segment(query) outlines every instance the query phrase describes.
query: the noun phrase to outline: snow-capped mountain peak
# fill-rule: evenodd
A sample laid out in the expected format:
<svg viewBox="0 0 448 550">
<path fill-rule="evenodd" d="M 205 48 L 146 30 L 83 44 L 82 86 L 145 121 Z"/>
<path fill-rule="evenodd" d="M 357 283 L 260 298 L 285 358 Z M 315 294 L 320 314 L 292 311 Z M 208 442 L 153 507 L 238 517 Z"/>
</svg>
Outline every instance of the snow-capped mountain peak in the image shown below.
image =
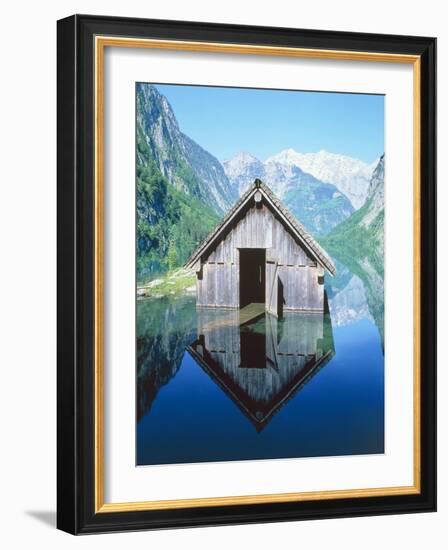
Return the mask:
<svg viewBox="0 0 448 550">
<path fill-rule="evenodd" d="M 333 184 L 350 199 L 355 208 L 360 208 L 365 201 L 367 196 L 370 180 L 377 163 L 368 164 L 358 159 L 343 155 L 331 153 L 323 149 L 315 153 L 300 153 L 292 149 L 287 149 L 267 159 L 266 164 L 274 162 L 290 166 L 296 166 L 305 172 L 310 174 L 324 182 Z"/>
<path fill-rule="evenodd" d="M 240 151 L 231 159 L 223 162 L 224 169 L 229 179 L 235 187 L 238 195 L 241 195 L 252 182 L 257 178 L 264 178 L 264 166 L 262 162 L 252 155 L 244 151 Z"/>
<path fill-rule="evenodd" d="M 234 155 L 230 161 L 226 161 L 224 162 L 228 162 L 232 161 L 233 162 L 237 161 L 246 162 L 257 161 L 258 159 L 247 151 L 239 151 Z"/>
<path fill-rule="evenodd" d="M 291 149 L 264 163 L 252 155 L 244 152 L 239 153 L 229 160 L 223 163 L 224 169 L 236 192 L 241 196 L 257 177 L 268 184 L 277 196 L 291 209 L 292 213 L 314 233 L 323 234 L 330 230 L 353 212 L 353 207 L 349 200 L 334 184 L 324 183 L 310 174 L 303 171 L 297 164 L 296 157 L 298 153 Z"/>
<path fill-rule="evenodd" d="M 276 155 L 269 157 L 265 162 L 268 163 L 274 162 L 283 164 L 288 165 L 298 165 L 298 161 L 300 160 L 300 154 L 293 149 L 289 148 L 282 151 Z"/>
<path fill-rule="evenodd" d="M 249 153 L 245 151 L 240 151 L 234 155 L 231 159 L 223 161 L 223 165 L 229 170 L 233 169 L 234 170 L 240 169 L 249 165 L 256 163 L 260 163 L 259 159 Z"/>
</svg>

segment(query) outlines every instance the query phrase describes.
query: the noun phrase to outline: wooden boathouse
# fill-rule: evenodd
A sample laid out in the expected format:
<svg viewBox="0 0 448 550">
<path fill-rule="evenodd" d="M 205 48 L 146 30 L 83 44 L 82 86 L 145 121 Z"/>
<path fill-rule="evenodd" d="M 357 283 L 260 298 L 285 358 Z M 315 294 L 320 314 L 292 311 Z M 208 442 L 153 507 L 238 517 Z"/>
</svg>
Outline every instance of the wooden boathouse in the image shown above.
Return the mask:
<svg viewBox="0 0 448 550">
<path fill-rule="evenodd" d="M 335 266 L 329 256 L 264 183 L 257 179 L 212 232 L 199 246 L 186 263 L 186 267 L 194 270 L 196 275 L 197 307 L 244 308 L 251 304 L 279 317 L 285 311 L 320 312 L 324 310 L 324 275 L 326 270 L 330 275 L 335 275 Z"/>
</svg>

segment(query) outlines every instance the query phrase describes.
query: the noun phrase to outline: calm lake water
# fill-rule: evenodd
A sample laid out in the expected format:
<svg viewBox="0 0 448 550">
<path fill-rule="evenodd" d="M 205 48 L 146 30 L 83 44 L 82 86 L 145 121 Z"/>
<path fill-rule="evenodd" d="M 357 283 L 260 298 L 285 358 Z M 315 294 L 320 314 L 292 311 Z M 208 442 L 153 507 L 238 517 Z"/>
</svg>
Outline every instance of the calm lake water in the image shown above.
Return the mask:
<svg viewBox="0 0 448 550">
<path fill-rule="evenodd" d="M 289 313 L 279 320 L 266 314 L 241 327 L 234 311 L 196 310 L 194 296 L 140 300 L 137 305 L 137 465 L 195 462 L 384 453 L 384 393 L 383 280 L 369 261 L 365 259 L 351 270 L 339 263 L 336 278 L 325 277 L 329 311 L 326 315 Z"/>
</svg>

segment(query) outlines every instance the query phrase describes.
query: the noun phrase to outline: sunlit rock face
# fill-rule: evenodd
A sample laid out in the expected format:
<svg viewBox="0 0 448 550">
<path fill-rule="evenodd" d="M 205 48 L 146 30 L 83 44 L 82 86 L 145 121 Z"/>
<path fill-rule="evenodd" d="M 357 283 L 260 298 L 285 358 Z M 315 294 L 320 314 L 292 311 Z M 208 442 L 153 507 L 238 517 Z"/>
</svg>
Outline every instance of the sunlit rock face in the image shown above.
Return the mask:
<svg viewBox="0 0 448 550">
<path fill-rule="evenodd" d="M 154 86 L 140 82 L 137 86 L 137 135 L 138 139 L 144 140 L 150 153 L 149 155 L 155 162 L 162 175 L 166 177 L 170 183 L 183 192 L 200 200 L 211 207 L 219 214 L 225 213 L 238 197 L 228 179 L 220 162 L 216 158 L 181 131 L 174 112 L 168 101 Z M 137 150 L 137 162 L 143 165 L 148 161 L 143 154 Z"/>
<path fill-rule="evenodd" d="M 292 149 L 287 149 L 268 159 L 266 163 L 276 162 L 286 166 L 297 166 L 303 171 L 312 175 L 316 178 L 325 183 L 330 183 L 336 186 L 340 192 L 347 196 L 355 209 L 360 208 L 365 202 L 368 194 L 370 179 L 378 161 L 368 164 L 358 159 L 347 156 L 329 152 L 324 150 L 314 153 L 300 153 Z"/>
<path fill-rule="evenodd" d="M 249 188 L 255 178 L 259 178 L 267 184 L 302 224 L 314 234 L 325 235 L 354 212 L 354 208 L 347 196 L 332 183 L 322 181 L 293 163 L 283 161 L 281 157 L 273 157 L 264 163 L 249 153 L 240 152 L 231 159 L 222 163 L 227 175 L 236 192 L 241 195 Z"/>
</svg>

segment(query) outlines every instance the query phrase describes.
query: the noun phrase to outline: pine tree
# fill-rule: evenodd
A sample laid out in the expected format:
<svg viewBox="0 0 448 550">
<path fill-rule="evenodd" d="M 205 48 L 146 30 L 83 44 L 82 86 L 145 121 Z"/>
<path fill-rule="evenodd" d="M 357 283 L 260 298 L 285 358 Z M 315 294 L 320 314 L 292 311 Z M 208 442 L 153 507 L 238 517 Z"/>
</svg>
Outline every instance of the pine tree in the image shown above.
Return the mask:
<svg viewBox="0 0 448 550">
<path fill-rule="evenodd" d="M 168 268 L 170 271 L 177 267 L 178 256 L 176 248 L 173 239 L 170 239 L 167 254 L 167 258 Z"/>
</svg>

